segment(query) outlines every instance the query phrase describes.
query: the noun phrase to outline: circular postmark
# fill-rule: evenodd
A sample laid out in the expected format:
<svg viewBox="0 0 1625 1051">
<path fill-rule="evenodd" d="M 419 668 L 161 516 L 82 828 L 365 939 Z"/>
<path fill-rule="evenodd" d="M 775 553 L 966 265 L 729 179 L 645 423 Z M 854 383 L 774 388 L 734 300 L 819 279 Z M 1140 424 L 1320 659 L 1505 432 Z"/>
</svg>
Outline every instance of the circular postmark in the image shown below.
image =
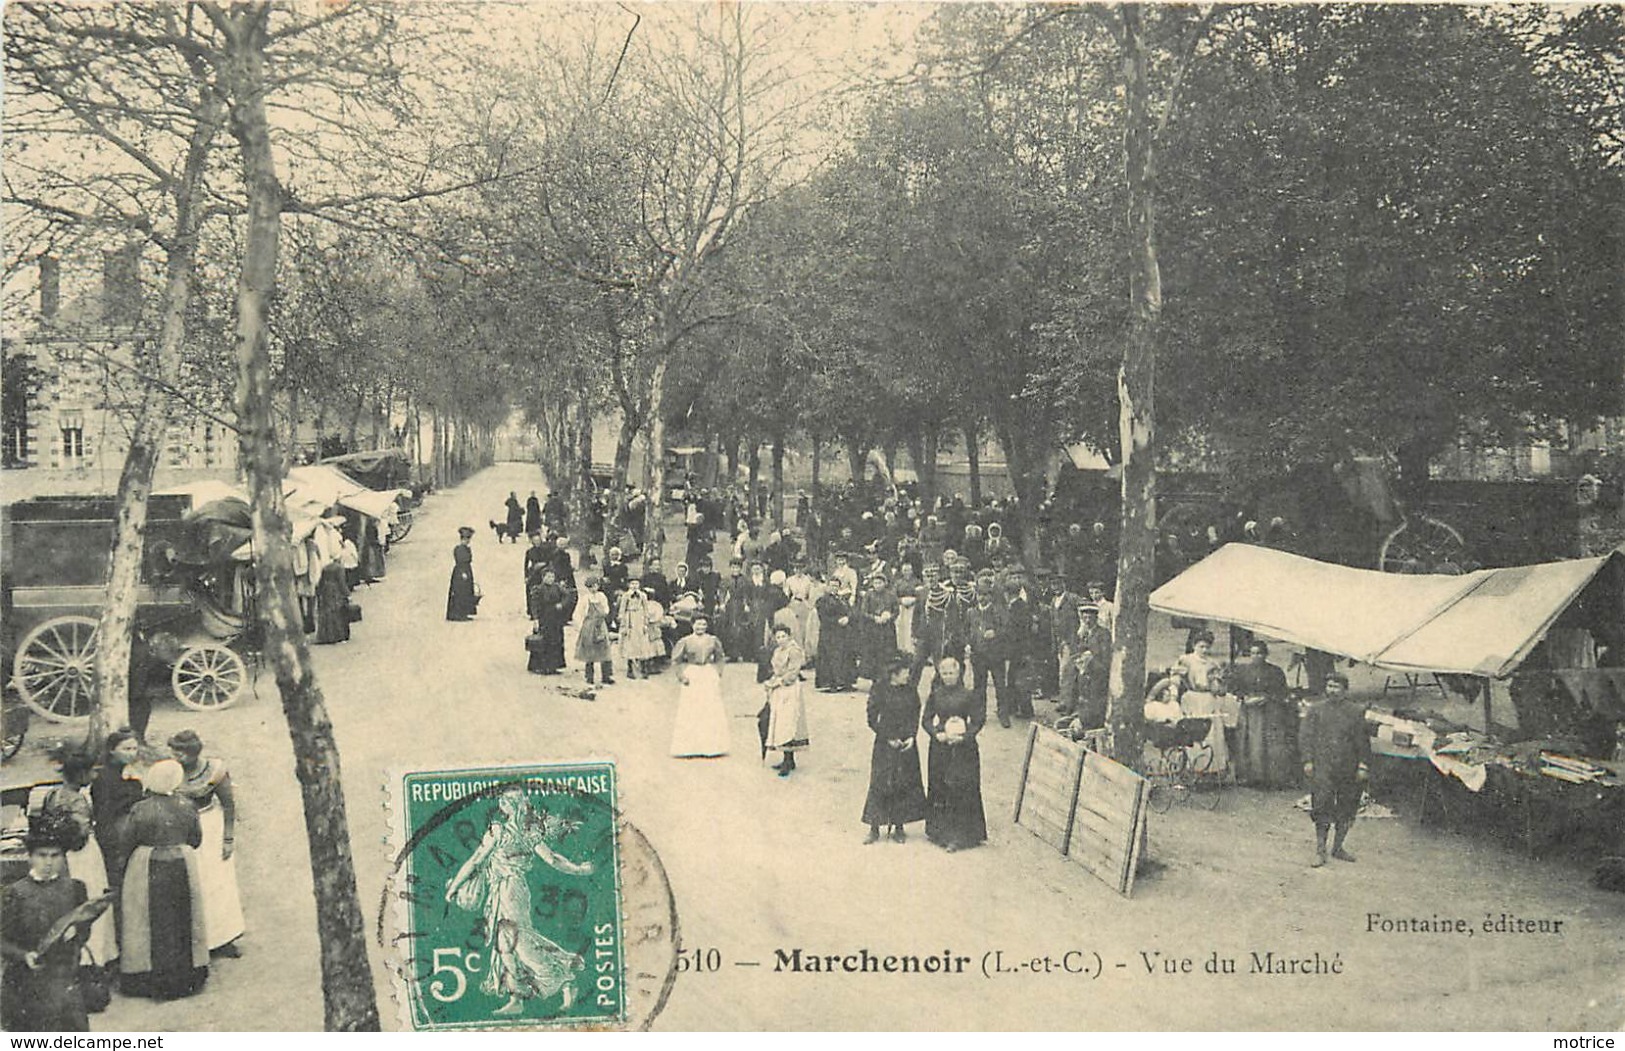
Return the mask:
<svg viewBox="0 0 1625 1051">
<path fill-rule="evenodd" d="M 669 881 L 656 850 L 615 806 L 614 766 L 603 761 L 414 772 L 390 777 L 392 845 L 398 844 L 381 895 L 376 935 L 394 985 L 401 1027 L 408 1030 L 522 1029 L 648 1029 L 666 1003 L 676 976 L 678 919 Z"/>
</svg>

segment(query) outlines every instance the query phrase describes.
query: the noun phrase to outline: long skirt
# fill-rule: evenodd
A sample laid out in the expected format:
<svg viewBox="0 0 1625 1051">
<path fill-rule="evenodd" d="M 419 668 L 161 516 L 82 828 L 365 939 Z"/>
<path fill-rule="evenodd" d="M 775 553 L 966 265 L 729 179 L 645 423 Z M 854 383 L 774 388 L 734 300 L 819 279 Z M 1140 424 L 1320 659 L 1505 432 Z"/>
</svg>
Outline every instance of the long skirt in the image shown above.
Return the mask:
<svg viewBox="0 0 1625 1051">
<path fill-rule="evenodd" d="M 538 627 L 538 632 L 542 640 L 542 648 L 538 651 L 530 651 L 527 669 L 533 672 L 548 673 L 560 671 L 566 666 L 563 624 L 545 624 Z"/>
<path fill-rule="evenodd" d="M 725 755 L 729 752 L 730 737 L 727 715 L 722 699 L 720 674 L 717 665 L 683 665 L 683 672 L 688 678 L 688 684 L 679 687 L 677 710 L 672 733 L 670 750 L 673 757 L 712 757 Z"/>
<path fill-rule="evenodd" d="M 973 737 L 950 746 L 932 740 L 928 760 L 929 793 L 927 800 L 926 835 L 933 842 L 961 847 L 974 846 L 987 840 L 986 825 L 981 793 L 979 746 Z"/>
<path fill-rule="evenodd" d="M 323 569 L 316 588 L 315 607 L 315 640 L 319 645 L 346 641 L 351 637 L 350 620 L 348 614 L 348 598 L 349 590 L 342 567 L 334 562 Z"/>
<path fill-rule="evenodd" d="M 450 621 L 461 621 L 469 619 L 476 614 L 478 604 L 475 595 L 475 584 L 472 570 L 463 566 L 456 566 L 452 571 L 448 591 L 446 619 Z"/>
<path fill-rule="evenodd" d="M 803 687 L 799 680 L 791 684 L 772 687 L 769 696 L 769 720 L 766 744 L 769 749 L 791 752 L 807 748 L 810 744 Z"/>
<path fill-rule="evenodd" d="M 892 748 L 884 737 L 877 736 L 872 749 L 869 787 L 862 815 L 863 823 L 873 826 L 905 824 L 922 820 L 926 817 L 926 798 L 921 777 L 920 763 L 917 747 L 900 751 Z"/>
<path fill-rule="evenodd" d="M 1289 701 L 1249 698 L 1242 706 L 1238 736 L 1238 748 L 1233 756 L 1238 781 L 1271 789 L 1295 786 L 1300 778 L 1295 714 Z"/>
<path fill-rule="evenodd" d="M 85 884 L 88 900 L 93 900 L 107 894 L 108 882 L 105 862 L 100 846 L 93 837 L 88 839 L 84 847 L 67 853 L 67 864 L 70 877 L 81 881 Z M 86 947 L 98 964 L 109 964 L 118 957 L 116 919 L 114 910 L 108 909 L 93 923 Z"/>
<path fill-rule="evenodd" d="M 197 852 L 186 846 L 151 847 L 139 846 L 131 853 L 124 875 L 120 966 L 122 990 L 125 994 L 163 1000 L 193 995 L 203 987 L 208 975 L 209 950 L 206 942 L 201 883 Z"/>
<path fill-rule="evenodd" d="M 236 872 L 235 858 L 222 860 L 221 856 L 224 839 L 224 812 L 218 802 L 212 802 L 198 813 L 203 840 L 198 850 L 198 868 L 203 890 L 203 912 L 207 946 L 211 951 L 232 942 L 244 933 L 245 925 Z"/>
</svg>

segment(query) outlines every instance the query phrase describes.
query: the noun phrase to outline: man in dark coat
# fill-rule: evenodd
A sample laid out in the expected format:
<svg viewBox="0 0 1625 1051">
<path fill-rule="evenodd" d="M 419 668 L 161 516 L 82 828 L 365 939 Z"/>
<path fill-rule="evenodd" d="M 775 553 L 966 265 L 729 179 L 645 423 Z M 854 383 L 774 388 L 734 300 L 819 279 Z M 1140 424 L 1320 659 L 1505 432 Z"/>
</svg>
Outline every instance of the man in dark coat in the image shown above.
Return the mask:
<svg viewBox="0 0 1625 1051">
<path fill-rule="evenodd" d="M 82 924 L 54 942 L 43 954 L 37 951 L 57 921 L 88 900 L 84 883 L 69 876 L 65 852 L 60 839 L 44 830 L 31 831 L 27 840 L 29 867 L 27 875 L 5 887 L 0 903 L 0 953 L 4 960 L 4 976 L 0 983 L 0 1027 L 9 1032 L 89 1032 L 88 1020 L 77 983 L 81 947 L 89 934 L 90 924 Z"/>
<path fill-rule="evenodd" d="M 992 577 L 983 577 L 978 584 L 977 603 L 968 615 L 969 642 L 974 673 L 971 689 L 985 707 L 988 682 L 993 681 L 997 695 L 997 712 L 1000 725 L 1006 728 L 1011 726 L 1012 705 L 1007 690 L 999 690 L 996 669 L 1002 668 L 1007 652 L 1007 611 L 999 600 Z"/>
<path fill-rule="evenodd" d="M 708 556 L 701 559 L 693 578 L 694 585 L 701 595 L 703 606 L 707 613 L 714 617 L 720 612 L 720 594 L 722 582 L 719 574 L 714 570 L 711 558 Z"/>
<path fill-rule="evenodd" d="M 541 513 L 543 522 L 548 529 L 555 534 L 563 533 L 567 525 L 568 509 L 563 496 L 557 492 L 551 492 L 542 507 Z"/>
<path fill-rule="evenodd" d="M 1330 856 L 1351 863 L 1356 858 L 1344 849 L 1345 839 L 1357 815 L 1367 774 L 1370 749 L 1363 706 L 1349 700 L 1347 677 L 1334 673 L 1325 681 L 1323 698 L 1311 704 L 1303 719 L 1301 739 L 1305 775 L 1311 784 L 1311 814 L 1316 830 L 1316 857 L 1311 867 L 1320 867 L 1326 864 L 1328 831 L 1334 831 Z"/>
<path fill-rule="evenodd" d="M 669 580 L 664 573 L 662 560 L 657 556 L 646 558 L 642 576 L 643 590 L 665 609 L 669 609 L 673 597 Z"/>
</svg>

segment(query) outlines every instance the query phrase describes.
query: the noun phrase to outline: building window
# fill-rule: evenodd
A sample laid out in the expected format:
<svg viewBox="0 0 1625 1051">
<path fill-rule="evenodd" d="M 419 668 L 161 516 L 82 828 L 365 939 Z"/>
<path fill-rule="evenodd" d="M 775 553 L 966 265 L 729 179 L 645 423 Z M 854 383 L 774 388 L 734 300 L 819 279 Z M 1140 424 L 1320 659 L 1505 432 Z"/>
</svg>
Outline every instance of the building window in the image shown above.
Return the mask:
<svg viewBox="0 0 1625 1051">
<path fill-rule="evenodd" d="M 30 459 L 29 430 L 26 419 L 19 421 L 11 421 L 6 424 L 4 439 L 4 465 L 9 466 L 26 466 Z"/>
<path fill-rule="evenodd" d="M 78 466 L 83 463 L 86 451 L 82 416 L 76 413 L 61 416 L 59 422 L 61 437 L 61 449 L 63 466 Z"/>
</svg>

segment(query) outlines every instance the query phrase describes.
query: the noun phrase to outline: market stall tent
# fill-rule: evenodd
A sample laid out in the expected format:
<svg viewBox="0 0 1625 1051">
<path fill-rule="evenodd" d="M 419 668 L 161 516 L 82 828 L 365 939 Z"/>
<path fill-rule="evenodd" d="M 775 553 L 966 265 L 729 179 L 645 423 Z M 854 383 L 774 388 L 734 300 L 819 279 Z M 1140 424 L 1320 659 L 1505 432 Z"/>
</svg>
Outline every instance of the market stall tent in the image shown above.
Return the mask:
<svg viewBox="0 0 1625 1051">
<path fill-rule="evenodd" d="M 1505 678 L 1515 671 L 1561 615 L 1610 562 L 1625 560 L 1619 550 L 1602 557 L 1478 571 L 1458 576 L 1392 574 L 1331 564 L 1268 548 L 1232 542 L 1152 592 L 1150 607 L 1172 615 L 1228 622 L 1273 637 L 1389 669 Z"/>
</svg>

